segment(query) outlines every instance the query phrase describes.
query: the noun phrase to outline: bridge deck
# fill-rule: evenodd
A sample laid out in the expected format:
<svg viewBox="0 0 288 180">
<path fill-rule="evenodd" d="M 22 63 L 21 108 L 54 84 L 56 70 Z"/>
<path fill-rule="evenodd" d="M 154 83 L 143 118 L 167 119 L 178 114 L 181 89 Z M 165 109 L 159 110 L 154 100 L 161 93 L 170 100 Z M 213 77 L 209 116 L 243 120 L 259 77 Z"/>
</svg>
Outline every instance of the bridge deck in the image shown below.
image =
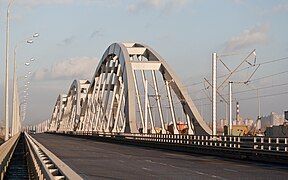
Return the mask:
<svg viewBox="0 0 288 180">
<path fill-rule="evenodd" d="M 56 155 L 81 176 L 85 179 L 94 179 L 98 178 L 105 179 L 176 179 L 273 179 L 286 179 L 288 176 L 288 167 L 283 167 L 258 163 L 250 162 L 228 160 L 215 157 L 199 155 L 191 155 L 167 151 L 156 150 L 154 149 L 99 142 L 91 140 L 65 136 L 48 134 L 37 134 L 32 136 Z"/>
</svg>

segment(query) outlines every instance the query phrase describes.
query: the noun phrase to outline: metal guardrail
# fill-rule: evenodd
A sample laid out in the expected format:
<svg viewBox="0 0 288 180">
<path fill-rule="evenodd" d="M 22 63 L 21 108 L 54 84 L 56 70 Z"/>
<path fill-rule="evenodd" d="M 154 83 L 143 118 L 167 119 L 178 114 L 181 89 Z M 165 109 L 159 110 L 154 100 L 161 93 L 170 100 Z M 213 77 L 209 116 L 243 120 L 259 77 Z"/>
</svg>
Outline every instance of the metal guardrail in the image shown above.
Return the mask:
<svg viewBox="0 0 288 180">
<path fill-rule="evenodd" d="M 7 141 L 0 146 L 0 170 L 1 176 L 0 174 L 0 179 L 3 179 L 9 163 L 15 149 L 20 136 L 20 132 L 12 137 Z"/>
<path fill-rule="evenodd" d="M 39 179 L 55 179 L 59 180 L 66 179 L 70 179 L 75 180 L 82 179 L 79 175 L 75 173 L 72 169 L 63 162 L 51 152 L 33 138 L 27 133 L 25 131 L 25 137 L 30 155 L 30 162 L 31 160 L 35 170 L 34 174 L 35 173 Z"/>
<path fill-rule="evenodd" d="M 258 137 L 250 136 L 252 137 L 236 136 L 208 136 L 186 135 L 160 134 L 140 134 L 111 133 L 100 133 L 89 131 L 79 131 L 77 132 L 73 131 L 68 132 L 58 132 L 60 133 L 78 135 L 95 136 L 127 139 L 128 140 L 147 141 L 152 142 L 165 143 L 176 144 L 196 146 L 221 148 L 245 150 L 262 151 L 274 153 L 282 153 L 288 156 L 288 138 L 278 138 Z"/>
</svg>

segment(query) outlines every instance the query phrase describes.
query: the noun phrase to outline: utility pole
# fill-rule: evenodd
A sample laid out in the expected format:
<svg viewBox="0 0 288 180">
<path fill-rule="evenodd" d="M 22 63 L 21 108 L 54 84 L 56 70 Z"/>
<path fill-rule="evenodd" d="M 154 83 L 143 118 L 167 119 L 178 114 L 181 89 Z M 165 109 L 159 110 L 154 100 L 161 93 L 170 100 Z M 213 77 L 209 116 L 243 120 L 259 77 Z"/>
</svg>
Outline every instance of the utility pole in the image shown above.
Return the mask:
<svg viewBox="0 0 288 180">
<path fill-rule="evenodd" d="M 217 53 L 213 52 L 215 53 L 212 53 L 212 135 L 215 136 L 217 134 L 216 129 L 217 110 L 216 104 L 217 100 L 217 69 Z"/>
<path fill-rule="evenodd" d="M 10 1 L 7 8 L 7 12 L 6 16 L 7 20 L 6 27 L 6 44 L 5 61 L 5 80 L 4 93 L 5 91 L 4 100 L 4 107 L 5 125 L 5 140 L 6 142 L 9 138 L 9 39 L 10 41 L 9 32 L 10 20 L 9 16 L 10 12 L 10 8 L 13 2 L 13 1 L 14 0 Z"/>
<path fill-rule="evenodd" d="M 16 110 L 17 108 L 16 97 L 17 99 L 16 95 L 16 91 L 19 91 L 17 90 L 16 90 L 17 82 L 17 78 L 16 71 L 17 67 L 16 62 L 16 49 L 18 48 L 15 48 L 14 51 L 14 62 L 13 79 L 13 91 L 12 102 L 13 100 L 12 107 L 12 127 L 11 136 L 13 136 L 17 133 L 16 130 L 17 125 L 16 120 L 16 119 L 18 115 Z"/>
<path fill-rule="evenodd" d="M 145 82 L 144 86 L 145 84 L 144 90 L 145 88 L 144 92 L 145 90 L 145 108 L 144 112 L 145 122 L 144 120 L 145 125 L 143 129 L 143 133 L 147 134 L 148 132 L 148 82 L 146 78 Z"/>
<path fill-rule="evenodd" d="M 232 117 L 232 83 L 234 82 L 229 81 L 229 135 L 232 135 L 232 126 L 233 122 Z"/>
</svg>

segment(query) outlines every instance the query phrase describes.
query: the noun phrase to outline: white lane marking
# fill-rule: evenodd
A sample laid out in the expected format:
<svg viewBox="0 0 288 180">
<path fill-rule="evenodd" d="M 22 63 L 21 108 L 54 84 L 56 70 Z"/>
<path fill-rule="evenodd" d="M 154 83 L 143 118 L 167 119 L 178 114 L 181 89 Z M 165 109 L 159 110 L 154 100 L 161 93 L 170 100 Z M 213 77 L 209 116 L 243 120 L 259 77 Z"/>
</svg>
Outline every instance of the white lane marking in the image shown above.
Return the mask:
<svg viewBox="0 0 288 180">
<path fill-rule="evenodd" d="M 193 172 L 199 175 L 205 176 L 209 176 L 210 177 L 224 180 L 225 178 L 211 174 L 203 173 L 205 172 L 195 171 L 191 170 L 186 168 L 174 166 L 175 165 L 168 164 L 157 162 L 155 162 L 151 160 L 148 159 L 144 161 L 146 161 L 146 162 L 154 164 L 159 164 L 165 166 L 169 166 L 176 169 L 187 170 L 185 171 Z"/>
<path fill-rule="evenodd" d="M 160 163 L 156 162 L 155 162 L 151 160 L 145 160 L 146 162 L 154 164 L 159 164 L 160 165 L 167 166 L 167 164 L 165 163 L 158 162 Z"/>
<path fill-rule="evenodd" d="M 235 164 L 235 166 L 243 167 L 248 168 L 252 166 L 250 166 L 239 164 Z"/>
<path fill-rule="evenodd" d="M 152 170 L 148 168 L 142 167 L 142 169 L 148 171 L 152 171 Z"/>
<path fill-rule="evenodd" d="M 227 180 L 224 178 L 219 176 L 213 175 L 210 176 L 213 178 L 218 178 L 216 179 Z"/>
<path fill-rule="evenodd" d="M 164 166 L 167 166 L 167 164 L 165 163 L 157 163 Z"/>
<path fill-rule="evenodd" d="M 226 171 L 238 173 L 238 171 L 236 170 L 225 168 L 222 170 Z"/>
<path fill-rule="evenodd" d="M 147 162 L 152 163 L 156 163 L 151 160 L 144 160 Z"/>
<path fill-rule="evenodd" d="M 204 173 L 202 172 L 196 171 L 194 172 L 200 175 L 204 175 Z"/>
</svg>

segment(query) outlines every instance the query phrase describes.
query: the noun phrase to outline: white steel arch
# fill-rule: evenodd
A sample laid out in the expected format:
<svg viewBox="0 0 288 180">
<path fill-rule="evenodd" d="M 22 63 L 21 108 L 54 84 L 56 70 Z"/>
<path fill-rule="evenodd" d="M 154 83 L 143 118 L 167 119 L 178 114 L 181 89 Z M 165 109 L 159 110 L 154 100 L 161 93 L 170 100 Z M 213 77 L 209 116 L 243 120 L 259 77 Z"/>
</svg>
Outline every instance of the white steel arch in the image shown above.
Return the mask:
<svg viewBox="0 0 288 180">
<path fill-rule="evenodd" d="M 59 131 L 74 131 L 79 123 L 80 121 L 80 116 L 81 110 L 84 104 L 84 100 L 85 100 L 90 82 L 87 80 L 74 80 L 70 87 L 70 88 L 67 94 L 67 101 L 65 104 L 63 111 L 63 115 L 59 123 L 60 124 Z"/>
<path fill-rule="evenodd" d="M 65 94 L 60 94 L 57 99 L 54 107 L 52 115 L 49 126 L 49 130 L 52 131 L 58 131 L 60 125 L 59 123 L 62 118 L 64 107 L 66 103 L 67 99 L 67 95 Z"/>
<path fill-rule="evenodd" d="M 78 120 L 76 121 L 71 118 L 72 111 L 67 109 L 71 107 L 69 98 L 74 86 L 72 85 L 68 94 L 68 101 L 63 120 L 63 130 L 87 131 L 121 133 L 137 133 L 141 132 L 145 133 L 180 134 L 191 134 L 204 135 L 211 134 L 211 130 L 201 116 L 193 102 L 188 94 L 187 90 L 174 72 L 158 53 L 148 46 L 137 43 L 114 43 L 109 46 L 103 55 L 97 67 L 85 98 L 83 96 L 83 106 L 81 106 L 81 112 L 77 111 Z M 67 128 L 71 121 L 76 125 L 72 128 Z M 79 93 L 79 90 L 73 93 Z"/>
</svg>

